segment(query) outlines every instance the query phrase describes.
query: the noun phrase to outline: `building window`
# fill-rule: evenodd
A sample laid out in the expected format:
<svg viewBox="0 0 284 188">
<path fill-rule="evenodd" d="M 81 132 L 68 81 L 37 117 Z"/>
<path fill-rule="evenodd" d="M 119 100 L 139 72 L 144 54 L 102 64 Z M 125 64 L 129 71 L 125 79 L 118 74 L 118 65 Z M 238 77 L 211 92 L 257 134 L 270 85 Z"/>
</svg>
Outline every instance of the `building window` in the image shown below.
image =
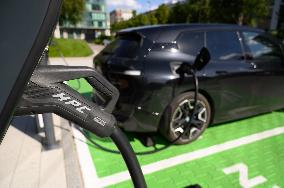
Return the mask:
<svg viewBox="0 0 284 188">
<path fill-rule="evenodd" d="M 99 20 L 105 20 L 105 14 L 101 13 L 92 13 L 92 19 Z"/>
<path fill-rule="evenodd" d="M 87 26 L 92 27 L 93 26 L 93 22 L 91 21 L 87 21 Z"/>
<path fill-rule="evenodd" d="M 103 27 L 103 22 L 101 21 L 98 22 L 98 27 Z"/>
<path fill-rule="evenodd" d="M 98 27 L 98 22 L 97 21 L 93 21 L 93 25 L 94 27 Z"/>
<path fill-rule="evenodd" d="M 97 11 L 101 11 L 101 6 L 97 4 L 92 4 L 92 10 Z"/>
<path fill-rule="evenodd" d="M 103 5 L 101 5 L 101 11 L 105 12 L 103 11 L 105 11 L 105 6 Z"/>
<path fill-rule="evenodd" d="M 89 0 L 87 1 L 94 4 L 98 4 L 99 3 L 100 4 L 105 2 L 101 0 Z"/>
<path fill-rule="evenodd" d="M 87 2 L 85 6 L 86 10 L 87 11 L 91 11 L 92 9 L 92 5 L 88 3 Z"/>
<path fill-rule="evenodd" d="M 90 13 L 86 13 L 85 19 L 86 18 L 88 20 L 92 19 L 92 14 Z"/>
</svg>

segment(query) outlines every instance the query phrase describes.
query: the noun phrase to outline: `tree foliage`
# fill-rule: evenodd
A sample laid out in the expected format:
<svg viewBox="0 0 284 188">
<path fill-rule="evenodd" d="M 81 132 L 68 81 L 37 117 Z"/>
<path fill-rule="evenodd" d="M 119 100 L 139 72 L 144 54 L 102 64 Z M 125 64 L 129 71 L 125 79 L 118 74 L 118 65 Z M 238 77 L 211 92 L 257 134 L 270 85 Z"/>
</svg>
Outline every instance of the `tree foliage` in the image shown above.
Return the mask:
<svg viewBox="0 0 284 188">
<path fill-rule="evenodd" d="M 152 24 L 156 24 L 158 23 L 157 19 L 152 16 L 154 15 L 148 14 L 141 14 L 137 16 L 132 18 L 129 20 L 125 21 L 117 22 L 111 25 L 111 30 L 114 31 L 115 31 L 130 27 L 143 26 Z"/>
<path fill-rule="evenodd" d="M 155 12 L 155 16 L 159 24 L 164 24 L 168 22 L 168 18 L 169 16 L 170 10 L 168 6 L 164 4 L 162 4 L 162 6 L 161 4 Z"/>
<path fill-rule="evenodd" d="M 85 0 L 64 0 L 63 3 L 61 12 L 59 20 L 60 24 L 61 25 L 68 24 L 75 25 L 82 20 L 82 14 L 84 10 L 85 6 Z"/>
<path fill-rule="evenodd" d="M 111 27 L 113 31 L 119 30 L 125 28 L 153 24 L 180 23 L 227 23 L 245 25 L 256 26 L 260 21 L 262 19 L 266 17 L 269 11 L 270 0 L 189 0 L 177 3 L 170 7 L 164 4 L 159 6 L 155 11 L 153 11 L 138 15 L 127 21 L 116 23 Z"/>
<path fill-rule="evenodd" d="M 258 21 L 263 18 L 268 14 L 269 4 L 269 0 L 229 0 L 231 1 L 225 0 L 210 0 L 211 16 L 212 21 L 217 22 L 227 23 L 231 23 L 243 25 L 249 25 L 256 26 Z"/>
<path fill-rule="evenodd" d="M 185 23 L 187 19 L 188 11 L 188 3 L 179 3 L 181 2 L 178 3 L 171 8 L 170 13 L 168 20 L 168 23 Z"/>
<path fill-rule="evenodd" d="M 149 21 L 151 25 L 154 25 L 159 23 L 158 19 L 157 18 L 154 13 L 150 13 L 149 15 L 148 13 L 149 19 Z"/>
<path fill-rule="evenodd" d="M 198 23 L 202 22 L 203 23 L 210 22 L 211 15 L 210 14 L 209 0 L 192 0 L 187 2 L 188 9 L 187 16 L 187 22 L 190 23 L 188 22 L 194 23 L 198 22 Z"/>
</svg>

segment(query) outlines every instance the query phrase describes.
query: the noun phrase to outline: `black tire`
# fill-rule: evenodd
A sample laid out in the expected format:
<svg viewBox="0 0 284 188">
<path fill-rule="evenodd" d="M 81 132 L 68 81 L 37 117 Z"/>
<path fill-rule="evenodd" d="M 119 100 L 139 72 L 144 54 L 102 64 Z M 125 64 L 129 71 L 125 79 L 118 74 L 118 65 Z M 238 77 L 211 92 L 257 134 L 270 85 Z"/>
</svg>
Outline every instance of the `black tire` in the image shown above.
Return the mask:
<svg viewBox="0 0 284 188">
<path fill-rule="evenodd" d="M 181 133 L 184 129 L 180 126 L 180 122 L 189 121 L 190 113 L 190 109 L 191 111 L 194 99 L 194 92 L 186 92 L 176 97 L 169 105 L 165 111 L 161 120 L 159 128 L 161 133 L 167 140 L 172 141 L 176 139 Z M 186 144 L 192 142 L 198 138 L 205 130 L 208 126 L 210 122 L 211 118 L 211 107 L 207 99 L 203 95 L 199 94 L 198 97 L 198 104 L 197 113 L 195 117 L 195 121 L 194 126 L 191 127 L 188 132 L 177 141 L 176 144 Z"/>
</svg>

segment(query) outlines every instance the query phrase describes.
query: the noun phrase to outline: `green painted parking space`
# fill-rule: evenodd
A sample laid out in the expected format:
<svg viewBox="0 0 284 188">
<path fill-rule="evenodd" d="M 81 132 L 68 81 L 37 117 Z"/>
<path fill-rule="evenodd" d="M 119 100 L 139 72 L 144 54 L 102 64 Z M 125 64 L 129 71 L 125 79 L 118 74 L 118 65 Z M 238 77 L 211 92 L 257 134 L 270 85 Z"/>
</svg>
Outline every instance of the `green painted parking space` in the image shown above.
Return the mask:
<svg viewBox="0 0 284 188">
<path fill-rule="evenodd" d="M 150 173 L 146 173 L 146 180 L 149 187 L 183 187 L 197 183 L 205 187 L 271 187 L 275 188 L 280 187 L 284 187 L 284 162 L 281 161 L 284 157 L 284 111 L 277 111 L 275 112 L 266 114 L 228 123 L 210 126 L 200 139 L 191 144 L 179 146 L 173 146 L 166 150 L 158 153 L 145 156 L 138 156 L 138 160 L 143 167 L 147 169 L 154 168 Z M 106 182 L 111 179 L 118 183 L 106 183 L 102 185 L 113 187 L 132 187 L 132 183 L 129 179 L 121 180 L 117 173 L 124 173 L 127 169 L 120 155 L 109 153 L 98 149 L 89 142 L 89 148 L 98 177 L 102 182 Z M 194 152 L 201 151 L 207 152 L 205 156 L 195 158 L 167 167 L 167 164 L 175 163 L 175 157 L 186 155 L 190 158 Z M 154 148 L 144 147 L 134 135 L 127 133 L 128 137 L 135 151 L 144 151 L 151 150 Z M 98 143 L 110 149 L 117 149 L 109 139 L 100 139 L 90 133 L 89 136 Z M 90 95 L 91 90 L 82 81 L 80 92 Z M 162 138 L 158 136 L 156 147 L 161 147 L 167 142 Z M 218 149 L 209 150 L 216 145 L 221 150 L 215 153 Z M 70 84 L 75 88 L 78 83 L 74 82 Z M 164 160 L 169 160 L 165 165 L 160 162 Z M 155 170 L 155 166 L 160 165 L 161 169 Z M 228 145 L 227 149 L 223 150 L 221 149 Z M 251 141 L 246 143 L 249 139 Z M 237 145 L 242 142 L 245 143 Z"/>
<path fill-rule="evenodd" d="M 68 85 L 79 92 L 80 93 L 87 97 L 90 97 L 92 94 L 93 89 L 92 88 L 85 79 L 81 78 L 81 79 L 72 80 L 68 81 Z"/>
<path fill-rule="evenodd" d="M 280 135 L 251 144 L 234 149 L 187 163 L 170 168 L 147 175 L 145 176 L 149 187 L 184 187 L 189 185 L 198 183 L 203 187 L 241 187 L 240 184 L 239 177 L 242 176 L 248 182 L 258 176 L 262 176 L 266 181 L 262 183 L 258 183 L 256 187 L 270 188 L 268 187 L 284 187 L 284 181 L 283 177 L 284 171 L 284 162 L 282 162 L 284 155 L 284 135 Z M 235 165 L 236 172 L 228 174 L 225 174 L 223 170 L 229 167 L 233 168 Z M 131 187 L 131 182 L 129 181 L 113 186 L 114 187 Z M 247 169 L 248 176 L 245 175 Z M 244 171 L 239 174 L 243 169 Z"/>
<path fill-rule="evenodd" d="M 179 146 L 173 146 L 166 150 L 155 154 L 144 156 L 138 156 L 139 161 L 141 165 L 145 165 L 151 163 L 164 159 L 185 153 L 208 147 L 213 145 L 222 143 L 226 141 L 235 139 L 255 133 L 271 129 L 280 126 L 284 124 L 284 112 L 274 112 L 272 113 L 263 115 L 229 123 L 210 127 L 206 131 L 203 135 L 202 138 L 196 141 L 191 144 Z M 118 155 L 106 152 L 91 146 L 90 143 L 90 151 L 93 157 L 93 160 L 99 177 L 105 176 L 122 171 L 126 170 L 126 166 L 124 165 L 122 157 Z M 139 140 L 129 136 L 132 145 L 135 151 L 142 151 L 151 150 L 154 148 L 147 148 L 142 145 Z M 92 135 L 92 138 L 98 143 L 104 146 L 112 149 L 116 148 L 112 142 L 108 139 L 99 139 Z M 156 148 L 164 145 L 158 142 Z M 161 137 L 159 140 L 163 141 Z"/>
</svg>

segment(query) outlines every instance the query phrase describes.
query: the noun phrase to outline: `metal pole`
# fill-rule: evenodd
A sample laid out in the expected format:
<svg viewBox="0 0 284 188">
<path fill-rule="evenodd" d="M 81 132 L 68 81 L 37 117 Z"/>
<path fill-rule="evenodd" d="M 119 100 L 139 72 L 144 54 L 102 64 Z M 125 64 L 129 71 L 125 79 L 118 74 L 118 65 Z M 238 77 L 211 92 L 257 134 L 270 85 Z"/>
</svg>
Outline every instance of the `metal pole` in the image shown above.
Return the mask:
<svg viewBox="0 0 284 188">
<path fill-rule="evenodd" d="M 41 115 L 43 116 L 41 117 L 38 115 L 37 114 L 37 118 L 42 118 L 44 125 L 44 130 L 45 134 L 46 142 L 45 144 L 47 148 L 45 149 L 53 149 L 58 147 L 58 145 L 56 141 L 54 128 L 52 116 L 52 113 L 46 113 Z M 49 64 L 48 63 L 48 47 L 46 47 L 43 53 L 40 64 L 45 65 Z"/>
<path fill-rule="evenodd" d="M 53 123 L 52 114 L 50 113 L 44 113 L 46 114 L 42 114 L 44 125 L 44 129 L 45 133 L 46 143 L 45 142 L 47 149 L 53 149 L 58 147 L 58 145 L 56 141 L 54 127 Z"/>
<path fill-rule="evenodd" d="M 274 30 L 277 29 L 278 20 L 280 7 L 281 1 L 282 0 L 274 0 L 273 10 L 272 13 L 270 25 L 270 30 Z"/>
<path fill-rule="evenodd" d="M 40 133 L 44 131 L 44 130 L 43 127 L 44 129 L 44 124 L 42 116 L 42 114 L 36 114 L 35 117 L 37 128 L 37 133 Z"/>
</svg>

